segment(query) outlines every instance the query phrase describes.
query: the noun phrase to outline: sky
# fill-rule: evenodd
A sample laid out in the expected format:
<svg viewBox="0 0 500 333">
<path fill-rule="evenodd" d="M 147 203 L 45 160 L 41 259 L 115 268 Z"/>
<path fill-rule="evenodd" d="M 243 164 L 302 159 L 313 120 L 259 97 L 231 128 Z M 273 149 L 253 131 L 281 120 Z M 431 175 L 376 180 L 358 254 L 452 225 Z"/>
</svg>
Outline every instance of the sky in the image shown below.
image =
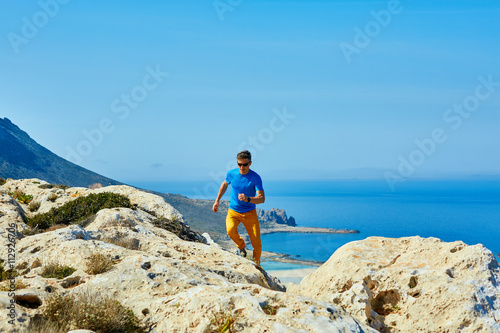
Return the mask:
<svg viewBox="0 0 500 333">
<path fill-rule="evenodd" d="M 253 168 L 266 180 L 296 179 L 381 178 L 393 186 L 408 179 L 500 175 L 500 132 L 498 128 L 500 115 L 500 1 L 299 1 L 269 0 L 100 1 L 54 0 L 26 1 L 0 0 L 0 117 L 7 117 L 39 143 L 58 155 L 91 170 L 122 182 L 221 179 L 227 170 L 236 167 L 235 153 L 248 148 L 253 154 Z"/>
</svg>

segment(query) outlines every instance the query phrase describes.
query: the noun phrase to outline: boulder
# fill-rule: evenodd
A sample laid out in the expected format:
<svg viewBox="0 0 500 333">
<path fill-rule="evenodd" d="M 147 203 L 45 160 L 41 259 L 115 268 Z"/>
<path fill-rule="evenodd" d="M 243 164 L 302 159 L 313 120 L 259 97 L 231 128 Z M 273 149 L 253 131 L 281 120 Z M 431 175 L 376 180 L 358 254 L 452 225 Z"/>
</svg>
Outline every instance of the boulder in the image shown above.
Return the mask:
<svg viewBox="0 0 500 333">
<path fill-rule="evenodd" d="M 491 252 L 481 245 L 469 246 L 459 241 L 450 243 L 434 238 L 411 237 L 395 239 L 376 237 L 370 237 L 364 240 L 348 243 L 336 251 L 327 262 L 303 280 L 294 292 L 341 306 L 363 322 L 383 332 L 500 332 L 500 273 L 498 264 Z"/>
</svg>

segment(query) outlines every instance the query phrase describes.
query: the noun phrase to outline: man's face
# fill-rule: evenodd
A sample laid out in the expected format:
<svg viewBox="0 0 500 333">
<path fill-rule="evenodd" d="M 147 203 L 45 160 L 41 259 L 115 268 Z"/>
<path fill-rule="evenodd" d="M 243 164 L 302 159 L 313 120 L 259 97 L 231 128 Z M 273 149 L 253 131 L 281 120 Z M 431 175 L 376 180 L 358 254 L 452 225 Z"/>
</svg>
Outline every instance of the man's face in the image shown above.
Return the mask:
<svg viewBox="0 0 500 333">
<path fill-rule="evenodd" d="M 250 166 L 252 162 L 247 159 L 237 159 L 238 166 L 240 174 L 244 175 L 248 173 L 250 169 Z"/>
</svg>

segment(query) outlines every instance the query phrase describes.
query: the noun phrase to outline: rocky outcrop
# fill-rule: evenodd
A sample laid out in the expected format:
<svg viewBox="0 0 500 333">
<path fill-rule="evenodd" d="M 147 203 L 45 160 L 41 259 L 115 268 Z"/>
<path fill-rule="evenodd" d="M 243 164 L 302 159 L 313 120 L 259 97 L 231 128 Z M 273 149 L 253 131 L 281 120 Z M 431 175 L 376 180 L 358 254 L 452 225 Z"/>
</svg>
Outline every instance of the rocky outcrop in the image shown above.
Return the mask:
<svg viewBox="0 0 500 333">
<path fill-rule="evenodd" d="M 291 226 L 296 226 L 295 220 L 292 216 L 288 217 L 284 209 L 280 209 L 272 208 L 274 209 L 267 210 L 257 209 L 258 218 L 261 224 L 273 224 L 271 223 L 283 224 Z"/>
<path fill-rule="evenodd" d="M 413 237 L 396 239 L 371 237 L 364 240 L 349 243 L 338 249 L 326 263 L 302 281 L 295 292 L 333 304 L 339 305 L 362 321 L 382 332 L 500 332 L 500 273 L 498 265 L 492 253 L 481 245 L 469 246 L 461 242 L 446 243 L 434 238 Z"/>
<path fill-rule="evenodd" d="M 284 293 L 284 286 L 252 261 L 223 250 L 218 245 L 184 241 L 174 234 L 152 223 L 159 217 L 182 221 L 182 216 L 161 198 L 126 186 L 113 186 L 91 190 L 83 188 L 57 189 L 40 187 L 45 182 L 35 179 L 11 181 L 0 187 L 0 231 L 4 243 L 0 249 L 0 258 L 7 258 L 6 233 L 9 226 L 15 223 L 19 231 L 27 228 L 23 221 L 23 215 L 32 215 L 27 206 L 11 199 L 7 193 L 15 189 L 21 190 L 40 203 L 39 211 L 43 212 L 88 193 L 113 192 L 127 196 L 138 209 L 122 208 L 101 209 L 85 227 L 73 225 L 18 239 L 16 245 L 15 269 L 20 273 L 16 280 L 22 286 L 13 297 L 7 292 L 0 292 L 0 317 L 7 318 L 9 304 L 13 299 L 16 316 L 14 326 L 3 320 L 0 323 L 0 331 L 11 332 L 27 326 L 31 318 L 43 312 L 51 295 L 78 293 L 90 290 L 111 297 L 131 310 L 148 332 L 204 332 L 221 331 L 218 325 L 229 325 L 234 332 L 377 332 L 347 313 L 341 307 L 307 297 Z M 41 277 L 42 269 L 53 262 L 76 270 L 70 275 L 61 279 Z M 89 259 L 96 254 L 112 259 L 113 264 L 109 270 L 95 275 L 89 273 Z M 1 284 L 5 288 L 6 281 Z"/>
</svg>

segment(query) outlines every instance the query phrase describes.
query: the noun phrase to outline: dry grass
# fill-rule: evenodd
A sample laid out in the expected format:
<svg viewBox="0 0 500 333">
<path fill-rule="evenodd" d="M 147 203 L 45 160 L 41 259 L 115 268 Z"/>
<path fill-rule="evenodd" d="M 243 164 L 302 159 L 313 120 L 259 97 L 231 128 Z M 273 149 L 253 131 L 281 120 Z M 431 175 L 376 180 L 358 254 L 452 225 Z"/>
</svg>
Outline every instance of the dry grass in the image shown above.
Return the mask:
<svg viewBox="0 0 500 333">
<path fill-rule="evenodd" d="M 28 209 L 32 212 L 33 212 L 37 211 L 40 208 L 41 204 L 39 201 L 33 201 L 28 205 Z"/>
<path fill-rule="evenodd" d="M 128 237 L 121 233 L 118 233 L 117 235 L 113 237 L 109 236 L 102 238 L 102 241 L 109 243 L 132 250 L 138 250 L 140 246 L 140 244 L 139 240 L 133 237 Z"/>
<path fill-rule="evenodd" d="M 218 310 L 212 310 L 211 316 L 211 320 L 210 322 L 213 327 L 215 327 L 215 332 L 226 333 L 230 333 L 234 331 L 234 324 L 238 317 L 238 313 L 228 308 L 223 309 L 221 308 Z"/>
<path fill-rule="evenodd" d="M 87 268 L 86 272 L 91 275 L 95 275 L 103 273 L 111 269 L 114 263 L 114 262 L 110 256 L 99 252 L 95 252 L 97 253 L 92 253 L 86 262 Z"/>
<path fill-rule="evenodd" d="M 91 330 L 97 333 L 126 333 L 145 332 L 140 326 L 138 320 L 131 311 L 109 296 L 98 291 L 83 290 L 75 293 L 50 295 L 47 299 L 45 308 L 41 316 L 31 321 L 27 332 L 45 333 L 48 332 L 66 332 L 70 330 L 83 329 Z"/>
<path fill-rule="evenodd" d="M 0 291 L 2 291 L 6 292 L 11 291 L 10 284 L 10 283 L 11 282 L 7 281 L 1 284 L 0 285 Z M 14 290 L 18 290 L 23 289 L 28 287 L 28 286 L 20 281 L 16 281 L 18 280 L 15 281 Z"/>
</svg>

